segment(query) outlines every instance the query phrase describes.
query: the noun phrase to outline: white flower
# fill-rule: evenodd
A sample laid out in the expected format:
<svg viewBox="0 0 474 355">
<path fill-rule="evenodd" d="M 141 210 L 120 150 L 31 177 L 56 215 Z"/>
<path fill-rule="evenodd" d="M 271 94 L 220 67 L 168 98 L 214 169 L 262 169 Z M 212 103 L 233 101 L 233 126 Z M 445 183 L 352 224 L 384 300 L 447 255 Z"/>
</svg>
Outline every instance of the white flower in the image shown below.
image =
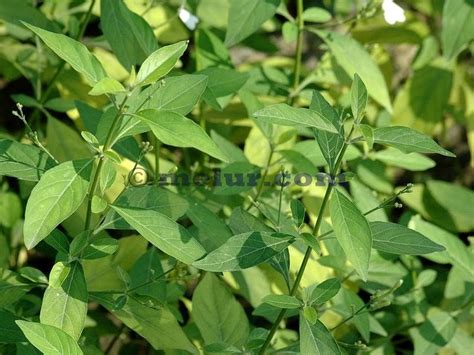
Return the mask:
<svg viewBox="0 0 474 355">
<path fill-rule="evenodd" d="M 384 18 L 387 23 L 391 25 L 393 25 L 398 22 L 404 23 L 406 19 L 405 14 L 403 8 L 398 5 L 392 0 L 383 0 L 383 2 L 382 6 Z"/>
<path fill-rule="evenodd" d="M 198 18 L 186 9 L 184 7 L 180 7 L 178 11 L 178 15 L 181 20 L 186 26 L 191 31 L 195 29 L 197 24 L 199 20 Z"/>
</svg>

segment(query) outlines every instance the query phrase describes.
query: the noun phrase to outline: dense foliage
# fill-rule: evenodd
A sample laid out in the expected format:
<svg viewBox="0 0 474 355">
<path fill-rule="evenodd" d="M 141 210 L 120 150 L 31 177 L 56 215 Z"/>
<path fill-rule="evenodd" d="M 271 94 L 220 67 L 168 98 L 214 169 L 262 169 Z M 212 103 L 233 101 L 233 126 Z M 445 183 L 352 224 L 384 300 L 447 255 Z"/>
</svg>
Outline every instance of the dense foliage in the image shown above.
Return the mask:
<svg viewBox="0 0 474 355">
<path fill-rule="evenodd" d="M 474 230 L 473 156 L 474 150 L 474 91 L 473 72 L 474 4 L 471 0 L 361 1 L 339 0 L 123 0 L 0 0 L 0 8 L 0 276 L 0 354 L 306 354 L 467 354 L 472 351 L 473 251 L 470 238 Z"/>
</svg>

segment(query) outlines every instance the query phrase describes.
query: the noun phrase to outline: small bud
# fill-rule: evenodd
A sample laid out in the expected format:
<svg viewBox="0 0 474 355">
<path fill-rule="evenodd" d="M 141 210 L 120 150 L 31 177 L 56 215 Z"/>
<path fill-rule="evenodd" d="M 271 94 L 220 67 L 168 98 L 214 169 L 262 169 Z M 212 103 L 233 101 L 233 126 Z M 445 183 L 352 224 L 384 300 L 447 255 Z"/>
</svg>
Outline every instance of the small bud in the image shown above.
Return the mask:
<svg viewBox="0 0 474 355">
<path fill-rule="evenodd" d="M 396 207 L 394 208 L 403 208 L 403 204 L 399 203 L 400 202 L 395 202 L 394 206 Z"/>
</svg>

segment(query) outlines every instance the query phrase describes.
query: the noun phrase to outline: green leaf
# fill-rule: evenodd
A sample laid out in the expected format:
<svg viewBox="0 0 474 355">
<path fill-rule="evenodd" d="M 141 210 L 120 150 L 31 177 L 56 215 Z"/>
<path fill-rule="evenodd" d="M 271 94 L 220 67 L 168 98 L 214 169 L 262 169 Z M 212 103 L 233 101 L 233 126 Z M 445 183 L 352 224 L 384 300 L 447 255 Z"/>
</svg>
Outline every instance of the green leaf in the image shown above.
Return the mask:
<svg viewBox="0 0 474 355">
<path fill-rule="evenodd" d="M 93 294 L 93 298 L 100 302 L 110 312 L 119 319 L 129 328 L 133 330 L 146 339 L 152 345 L 154 349 L 182 349 L 194 354 L 198 353 L 196 349 L 189 340 L 179 325 L 176 319 L 168 308 L 167 308 L 153 300 L 151 304 L 143 304 L 133 297 L 129 297 L 124 305 L 119 310 L 115 307 L 117 299 L 123 295 L 114 295 L 110 296 L 104 293 Z"/>
<path fill-rule="evenodd" d="M 317 143 L 330 169 L 333 169 L 339 153 L 344 143 L 343 126 L 340 118 L 338 114 L 335 110 L 324 98 L 318 91 L 314 91 L 310 105 L 310 109 L 315 112 L 321 117 L 325 117 L 327 119 L 338 129 L 338 133 L 331 133 L 319 130 L 313 130 Z"/>
<path fill-rule="evenodd" d="M 84 75 L 90 85 L 92 86 L 107 76 L 106 72 L 97 58 L 92 54 L 88 50 L 83 44 L 64 35 L 51 32 L 29 24 L 25 23 L 23 24 L 40 37 L 49 48 L 61 58 L 69 64 L 70 64 L 73 69 Z"/>
<path fill-rule="evenodd" d="M 439 58 L 422 68 L 415 70 L 413 74 L 398 93 L 394 103 L 393 125 L 410 127 L 429 135 L 433 134 L 437 125 L 444 119 L 445 112 L 448 108 L 448 104 L 451 91 L 453 87 L 453 79 L 452 64 L 446 63 L 443 59 Z"/>
<path fill-rule="evenodd" d="M 36 347 L 39 350 L 45 354 L 52 355 L 62 355 L 66 354 L 71 355 L 84 355 L 77 342 L 73 338 L 63 331 L 53 326 L 19 320 L 15 322 L 20 328 L 30 343 Z"/>
<path fill-rule="evenodd" d="M 427 318 L 419 328 L 414 328 L 410 330 L 410 335 L 414 342 L 415 349 L 414 354 L 416 355 L 433 354 L 438 353 L 438 350 L 449 342 L 454 335 L 457 327 L 458 326 L 455 320 L 447 313 L 440 310 L 433 309 L 433 312 L 429 313 Z"/>
<path fill-rule="evenodd" d="M 374 142 L 374 131 L 372 127 L 368 125 L 364 124 L 359 124 L 359 128 L 364 138 L 367 143 L 369 150 L 372 150 Z"/>
<path fill-rule="evenodd" d="M 329 47 L 336 60 L 351 78 L 356 72 L 365 84 L 368 92 L 371 97 L 391 113 L 392 111 L 388 89 L 381 71 L 370 55 L 359 42 L 347 35 L 331 32 L 316 30 L 311 30 L 321 37 Z"/>
<path fill-rule="evenodd" d="M 88 295 L 86 283 L 82 267 L 79 262 L 74 262 L 66 266 L 69 270 L 66 277 L 63 281 L 57 282 L 51 279 L 56 276 L 53 270 L 50 275 L 50 286 L 45 291 L 40 314 L 40 320 L 42 324 L 54 326 L 62 330 L 76 340 L 78 340 L 83 330 L 87 313 Z"/>
<path fill-rule="evenodd" d="M 141 66 L 136 78 L 135 85 L 143 86 L 146 85 L 151 84 L 158 80 L 172 70 L 185 51 L 188 45 L 188 41 L 182 41 L 174 44 L 162 47 L 154 52 L 145 60 Z"/>
<path fill-rule="evenodd" d="M 473 39 L 474 39 L 474 5 L 471 1 L 465 0 L 445 0 L 443 9 L 441 37 L 444 55 L 447 59 L 451 59 L 459 53 L 463 46 Z"/>
<path fill-rule="evenodd" d="M 22 332 L 15 322 L 19 318 L 6 310 L 0 310 L 0 343 L 15 343 L 26 342 L 26 338 L 24 336 Z"/>
<path fill-rule="evenodd" d="M 5 307 L 16 302 L 33 287 L 29 284 L 25 283 L 25 280 L 18 274 L 14 272 L 7 269 L 3 269 L 0 273 L 0 309 Z"/>
<path fill-rule="evenodd" d="M 153 92 L 144 108 L 172 111 L 182 115 L 186 115 L 191 112 L 193 108 L 200 99 L 206 88 L 208 78 L 204 75 L 192 75 L 186 74 L 184 75 L 169 77 L 165 80 L 154 85 L 160 85 L 158 90 L 153 86 L 143 91 L 148 93 L 149 89 Z"/>
<path fill-rule="evenodd" d="M 435 161 L 421 154 L 417 153 L 404 153 L 397 149 L 389 147 L 389 148 L 375 152 L 372 156 L 373 158 L 382 162 L 388 165 L 393 166 L 399 167 L 407 170 L 414 171 L 424 171 L 434 167 L 436 165 Z"/>
<path fill-rule="evenodd" d="M 429 137 L 417 131 L 407 127 L 399 126 L 394 126 L 390 127 L 382 127 L 374 130 L 374 141 L 377 143 L 394 147 L 406 153 L 416 152 L 421 153 L 434 153 L 443 155 L 449 157 L 455 157 L 455 155 L 441 147 L 433 140 Z"/>
<path fill-rule="evenodd" d="M 294 199 L 291 202 L 290 206 L 294 223 L 299 228 L 304 223 L 305 215 L 306 217 L 306 212 L 304 204 L 301 201 Z"/>
<path fill-rule="evenodd" d="M 219 343 L 224 343 L 240 347 L 246 342 L 249 334 L 249 323 L 243 308 L 230 291 L 219 278 L 211 273 L 207 273 L 204 278 L 200 281 L 193 295 L 192 302 L 192 316 L 206 344 Z"/>
<path fill-rule="evenodd" d="M 126 90 L 120 82 L 114 79 L 110 78 L 106 78 L 102 79 L 97 83 L 93 86 L 92 90 L 89 91 L 89 95 L 96 96 L 104 95 L 109 94 L 116 94 L 125 92 Z"/>
<path fill-rule="evenodd" d="M 15 141 L 7 139 L 0 139 L 0 175 L 11 176 L 22 180 L 33 181 L 38 181 L 47 170 L 55 165 L 55 162 L 42 150 L 34 146 L 19 143 Z"/>
<path fill-rule="evenodd" d="M 331 201 L 331 217 L 334 230 L 337 239 L 347 257 L 361 278 L 365 281 L 367 280 L 369 263 L 372 244 L 372 235 L 369 224 L 365 218 L 353 203 L 342 193 L 335 189 Z"/>
<path fill-rule="evenodd" d="M 111 207 L 121 216 L 136 230 L 146 239 L 158 248 L 169 255 L 186 264 L 190 264 L 204 255 L 205 251 L 202 245 L 182 226 L 163 214 L 152 210 L 138 209 L 114 206 Z"/>
<path fill-rule="evenodd" d="M 207 256 L 193 264 L 196 267 L 203 270 L 217 272 L 242 270 L 262 263 L 278 254 L 287 248 L 293 241 L 292 237 L 276 233 L 262 232 L 247 232 L 232 237 L 220 247 L 207 255 Z"/>
<path fill-rule="evenodd" d="M 119 245 L 117 240 L 109 237 L 103 237 L 92 241 L 92 243 L 85 248 L 82 257 L 84 259 L 95 259 L 105 257 L 105 256 L 114 254 L 118 249 Z"/>
<path fill-rule="evenodd" d="M 107 40 L 118 59 L 125 69 L 130 70 L 133 65 L 139 65 L 153 52 L 158 48 L 158 44 L 152 29 L 148 23 L 140 16 L 129 10 L 123 1 L 109 0 L 101 0 L 101 28 Z"/>
<path fill-rule="evenodd" d="M 356 122 L 360 122 L 362 118 L 367 104 L 368 98 L 367 90 L 362 80 L 357 73 L 355 73 L 351 89 L 351 107 L 354 118 Z"/>
<path fill-rule="evenodd" d="M 240 42 L 259 29 L 261 25 L 275 14 L 281 0 L 230 0 L 230 4 L 227 29 L 225 41 L 226 46 L 230 47 Z"/>
<path fill-rule="evenodd" d="M 262 300 L 263 303 L 269 304 L 275 307 L 283 309 L 297 309 L 302 307 L 302 305 L 301 301 L 296 298 L 295 296 L 283 295 L 267 295 L 269 296 L 265 296 Z"/>
<path fill-rule="evenodd" d="M 217 111 L 221 111 L 225 105 L 227 97 L 236 93 L 247 81 L 249 77 L 248 73 L 241 73 L 231 69 L 216 67 L 209 67 L 197 73 L 208 76 L 208 84 L 204 93 L 203 98 L 207 104 Z"/>
<path fill-rule="evenodd" d="M 23 228 L 25 245 L 30 249 L 36 246 L 39 242 L 45 238 L 61 223 L 78 209 L 87 194 L 93 161 L 89 160 L 82 160 L 78 161 L 71 161 L 63 163 L 47 171 L 32 191 L 26 207 L 24 229 Z"/>
<path fill-rule="evenodd" d="M 373 243 L 373 248 L 384 252 L 405 255 L 418 255 L 432 253 L 446 250 L 443 246 L 435 243 L 420 233 L 401 225 L 388 222 L 373 222 L 369 224 L 372 231 Z"/>
<path fill-rule="evenodd" d="M 343 354 L 339 348 L 339 347 L 329 331 L 320 321 L 317 321 L 315 325 L 313 325 L 305 318 L 302 312 L 299 317 L 300 348 L 300 353 L 303 354 L 326 355 L 336 355 Z"/>
<path fill-rule="evenodd" d="M 319 305 L 324 303 L 328 301 L 334 297 L 339 291 L 341 287 L 340 281 L 336 278 L 333 278 L 326 280 L 319 284 L 314 288 L 312 292 L 309 300 L 310 304 L 315 304 Z"/>
<path fill-rule="evenodd" d="M 145 186 L 141 187 L 130 187 L 121 194 L 113 204 L 120 207 L 127 207 L 131 208 L 155 210 L 168 217 L 175 220 L 184 215 L 189 206 L 188 202 L 181 196 L 166 189 L 156 186 Z M 98 229 L 99 231 L 105 229 L 131 229 L 129 224 L 117 213 L 111 209 L 106 215 L 103 223 Z"/>
<path fill-rule="evenodd" d="M 332 17 L 330 13 L 326 10 L 322 8 L 316 7 L 312 7 L 304 10 L 303 15 L 303 19 L 305 22 L 322 23 L 329 21 Z"/>
<path fill-rule="evenodd" d="M 310 109 L 299 108 L 295 108 L 285 104 L 277 104 L 268 106 L 254 113 L 255 118 L 264 120 L 267 122 L 286 126 L 301 127 L 312 127 L 316 129 L 333 133 L 338 133 L 336 127 L 332 124 L 330 120 L 314 111 Z"/>
<path fill-rule="evenodd" d="M 166 301 L 167 289 L 167 280 L 163 277 L 159 275 L 164 275 L 164 272 L 158 251 L 156 248 L 150 248 L 147 252 L 138 259 L 133 266 L 130 272 L 130 276 L 131 280 L 130 284 L 130 288 L 134 290 L 133 292 L 144 296 L 148 296 L 162 301 Z"/>
<path fill-rule="evenodd" d="M 139 113 L 137 117 L 148 125 L 160 142 L 173 146 L 180 147 L 192 147 L 202 151 L 214 157 L 223 161 L 227 161 L 227 157 L 220 150 L 214 142 L 200 126 L 192 120 L 172 111 L 146 110 Z"/>
<path fill-rule="evenodd" d="M 48 19 L 45 14 L 35 7 L 29 1 L 25 0 L 2 0 L 0 4 L 0 19 L 6 22 L 11 23 L 18 26 L 22 26 L 22 22 L 26 22 L 42 28 L 46 28 L 50 30 L 56 30 L 57 28 L 56 24 Z"/>
</svg>

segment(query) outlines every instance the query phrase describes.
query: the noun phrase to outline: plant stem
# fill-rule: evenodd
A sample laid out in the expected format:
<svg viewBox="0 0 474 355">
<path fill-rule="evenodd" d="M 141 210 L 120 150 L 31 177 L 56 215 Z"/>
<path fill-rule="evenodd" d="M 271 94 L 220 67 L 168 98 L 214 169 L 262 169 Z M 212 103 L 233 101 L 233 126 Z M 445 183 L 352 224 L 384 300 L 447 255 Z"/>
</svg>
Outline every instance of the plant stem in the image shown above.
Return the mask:
<svg viewBox="0 0 474 355">
<path fill-rule="evenodd" d="M 264 171 L 258 186 L 257 189 L 256 195 L 254 199 L 254 203 L 258 202 L 258 199 L 260 198 L 262 191 L 263 193 L 263 188 L 265 185 L 265 180 L 268 174 L 268 173 L 274 153 L 275 148 L 274 150 L 273 144 L 270 143 L 270 151 Z M 254 204 L 250 204 L 247 208 L 247 212 L 253 205 Z"/>
<path fill-rule="evenodd" d="M 303 0 L 297 0 L 297 31 L 296 56 L 294 66 L 294 71 L 293 91 L 296 91 L 299 85 L 300 79 L 302 60 L 303 35 L 304 26 L 303 13 L 304 8 L 303 7 Z M 291 106 L 295 100 L 295 96 L 289 95 L 288 102 Z"/>
<path fill-rule="evenodd" d="M 160 168 L 159 156 L 160 152 L 161 142 L 155 136 L 154 140 L 154 144 L 155 162 L 155 169 L 154 174 L 155 184 L 159 184 Z"/>
<path fill-rule="evenodd" d="M 90 230 L 91 219 L 92 215 L 92 200 L 99 181 L 100 174 L 104 163 L 104 156 L 100 156 L 98 164 L 94 173 L 88 194 L 88 202 L 86 216 L 84 231 Z M 119 119 L 122 115 L 128 96 L 125 96 L 114 118 L 111 126 L 108 132 L 104 145 L 103 151 L 105 152 L 109 149 L 111 144 L 112 144 L 113 134 L 118 123 Z"/>
<path fill-rule="evenodd" d="M 333 188 L 333 184 L 329 184 L 326 190 L 315 224 L 313 230 L 313 235 L 317 237 L 323 218 L 324 213 L 330 197 Z M 313 249 L 309 246 L 306 250 L 304 257 L 299 269 L 293 286 L 290 292 L 290 296 L 294 296 L 298 289 Z M 286 309 L 282 309 L 279 314 L 276 320 L 273 324 L 267 337 L 259 352 L 260 355 L 264 354 L 278 328 L 279 324 L 282 320 L 286 313 Z M 352 135 L 354 131 L 354 125 L 353 125 L 338 156 L 331 175 L 334 176 L 339 170 L 342 160 L 350 141 Z"/>
</svg>

